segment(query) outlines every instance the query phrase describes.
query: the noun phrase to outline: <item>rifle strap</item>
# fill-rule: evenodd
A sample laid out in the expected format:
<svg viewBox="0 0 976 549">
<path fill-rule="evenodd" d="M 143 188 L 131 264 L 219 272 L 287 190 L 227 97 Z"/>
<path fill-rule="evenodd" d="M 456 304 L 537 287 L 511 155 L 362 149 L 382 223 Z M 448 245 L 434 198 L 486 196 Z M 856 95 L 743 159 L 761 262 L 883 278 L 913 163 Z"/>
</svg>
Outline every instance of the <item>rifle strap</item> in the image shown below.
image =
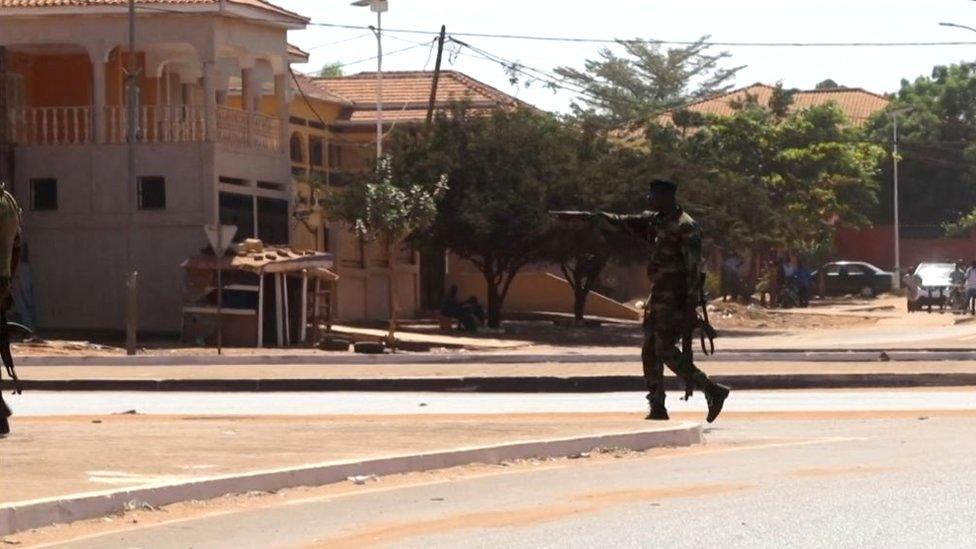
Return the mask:
<svg viewBox="0 0 976 549">
<path fill-rule="evenodd" d="M 9 328 L 6 309 L 0 306 L 0 354 L 5 370 L 13 382 L 15 394 L 21 394 L 21 389 L 19 383 L 10 349 Z"/>
</svg>

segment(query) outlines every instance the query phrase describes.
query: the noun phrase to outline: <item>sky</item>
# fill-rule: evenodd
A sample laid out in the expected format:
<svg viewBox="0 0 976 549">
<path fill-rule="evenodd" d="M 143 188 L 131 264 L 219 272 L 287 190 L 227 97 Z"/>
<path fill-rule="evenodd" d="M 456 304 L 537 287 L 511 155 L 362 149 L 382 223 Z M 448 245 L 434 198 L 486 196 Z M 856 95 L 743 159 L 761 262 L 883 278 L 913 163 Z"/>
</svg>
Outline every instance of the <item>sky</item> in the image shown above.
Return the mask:
<svg viewBox="0 0 976 549">
<path fill-rule="evenodd" d="M 479 3 L 455 0 L 389 0 L 390 10 L 382 16 L 384 28 L 430 30 L 430 35 L 384 33 L 384 70 L 433 70 L 433 48 L 415 43 L 432 41 L 443 23 L 449 35 L 454 32 L 595 38 L 634 38 L 689 41 L 708 34 L 714 42 L 974 42 L 969 45 L 914 47 L 714 47 L 712 52 L 727 51 L 732 54 L 726 66 L 746 65 L 736 76 L 735 86 L 781 82 L 788 88 L 810 88 L 827 77 L 847 87 L 861 87 L 877 93 L 896 92 L 902 80 L 930 74 L 933 66 L 976 59 L 976 32 L 938 26 L 944 21 L 976 27 L 976 0 L 819 0 L 810 3 L 791 0 L 540 0 L 483 0 Z M 311 63 L 294 67 L 303 72 L 313 72 L 331 62 L 349 63 L 343 68 L 346 74 L 376 70 L 376 60 L 356 62 L 376 55 L 376 40 L 370 31 L 311 26 L 307 30 L 290 32 L 289 41 L 312 53 Z M 597 57 L 601 44 L 532 41 L 458 36 L 459 40 L 503 58 L 549 72 L 558 65 L 582 68 L 585 59 Z M 504 69 L 497 63 L 478 58 L 468 50 L 455 51 L 447 47 L 443 68 L 461 71 L 539 107 L 554 111 L 568 111 L 574 95 L 567 91 L 555 92 L 538 84 L 512 86 Z M 375 25 L 375 15 L 366 8 L 350 6 L 351 0 L 271 0 L 281 6 L 311 18 L 313 22 L 346 25 Z"/>
</svg>

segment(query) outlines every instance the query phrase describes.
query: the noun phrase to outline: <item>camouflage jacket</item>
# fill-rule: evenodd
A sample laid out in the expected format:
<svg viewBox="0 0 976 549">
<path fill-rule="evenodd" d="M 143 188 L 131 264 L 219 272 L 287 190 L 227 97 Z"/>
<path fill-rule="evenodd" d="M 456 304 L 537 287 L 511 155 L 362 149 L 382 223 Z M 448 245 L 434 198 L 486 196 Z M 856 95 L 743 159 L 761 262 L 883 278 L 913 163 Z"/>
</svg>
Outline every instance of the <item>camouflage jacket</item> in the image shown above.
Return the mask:
<svg viewBox="0 0 976 549">
<path fill-rule="evenodd" d="M 699 281 L 702 259 L 702 237 L 700 228 L 691 216 L 679 208 L 676 212 L 670 215 L 662 215 L 652 212 L 629 215 L 612 214 L 601 212 L 597 216 L 602 223 L 615 229 L 645 240 L 649 245 L 649 253 L 647 271 L 657 301 L 662 298 L 671 298 L 685 300 L 690 298 L 691 302 L 697 302 Z"/>
</svg>

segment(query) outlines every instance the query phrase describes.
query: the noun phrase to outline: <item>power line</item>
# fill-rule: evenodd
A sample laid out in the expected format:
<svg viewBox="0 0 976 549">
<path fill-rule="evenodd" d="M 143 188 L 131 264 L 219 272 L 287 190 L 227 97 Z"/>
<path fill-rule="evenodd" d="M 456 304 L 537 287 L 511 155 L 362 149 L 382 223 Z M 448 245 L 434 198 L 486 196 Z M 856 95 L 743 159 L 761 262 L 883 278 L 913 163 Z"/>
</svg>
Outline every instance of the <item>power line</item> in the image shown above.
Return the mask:
<svg viewBox="0 0 976 549">
<path fill-rule="evenodd" d="M 677 40 L 645 39 L 629 39 L 559 36 L 547 36 L 497 33 L 463 32 L 453 32 L 453 36 L 498 39 L 572 43 L 612 44 L 641 43 L 664 45 L 687 46 L 698 45 L 724 47 L 825 47 L 829 48 L 850 47 L 923 47 L 972 46 L 976 45 L 975 41 L 903 41 L 889 42 L 867 41 L 829 42 L 803 42 L 797 41 L 773 42 L 757 42 Z M 372 27 L 367 25 L 354 25 L 308 21 L 306 26 L 372 31 Z M 192 13 L 181 10 L 147 6 L 137 6 L 137 10 L 187 15 Z M 383 29 L 384 33 L 419 34 L 431 34 L 430 30 L 410 29 Z M 267 21 L 293 24 L 294 19 L 268 18 Z"/>
<path fill-rule="evenodd" d="M 323 44 L 321 44 L 308 48 L 307 47 L 307 51 L 312 51 L 326 47 L 332 46 L 353 41 L 372 36 L 371 32 L 351 37 Z"/>
<path fill-rule="evenodd" d="M 463 32 L 452 32 L 452 36 L 483 38 L 553 42 L 588 43 L 600 44 L 641 43 L 684 46 L 695 45 L 727 47 L 926 47 L 949 46 L 969 46 L 976 45 L 974 41 L 914 41 L 892 42 L 854 41 L 844 42 L 764 42 L 704 41 L 645 39 L 636 39 L 632 40 L 622 39 L 557 36 L 549 36 Z M 368 30 L 369 26 L 309 22 L 309 26 L 349 29 Z M 415 29 L 384 29 L 384 32 L 408 34 L 430 34 L 430 31 Z"/>
</svg>

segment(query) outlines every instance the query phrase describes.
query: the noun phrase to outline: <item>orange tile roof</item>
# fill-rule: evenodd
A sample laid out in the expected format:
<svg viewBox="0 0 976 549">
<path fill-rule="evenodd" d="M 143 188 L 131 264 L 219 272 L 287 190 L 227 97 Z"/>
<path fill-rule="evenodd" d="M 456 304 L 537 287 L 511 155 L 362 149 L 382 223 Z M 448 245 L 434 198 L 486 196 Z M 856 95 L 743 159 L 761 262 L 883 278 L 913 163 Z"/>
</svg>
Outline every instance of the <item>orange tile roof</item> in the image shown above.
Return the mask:
<svg viewBox="0 0 976 549">
<path fill-rule="evenodd" d="M 300 90 L 308 97 L 328 102 L 336 103 L 347 106 L 351 106 L 354 104 L 349 99 L 338 94 L 328 89 L 318 81 L 306 75 L 295 72 L 294 74 Z"/>
<path fill-rule="evenodd" d="M 858 88 L 829 88 L 814 90 L 802 90 L 795 93 L 793 103 L 790 110 L 794 112 L 834 103 L 855 126 L 862 125 L 874 114 L 887 108 L 890 101 L 883 96 Z M 731 116 L 735 111 L 734 104 L 745 101 L 750 97 L 754 98 L 759 105 L 768 106 L 775 88 L 765 84 L 757 83 L 750 86 L 738 89 L 710 98 L 693 103 L 684 108 L 689 111 L 716 116 Z M 670 123 L 672 114 L 667 112 L 658 119 L 663 123 Z"/>
<path fill-rule="evenodd" d="M 303 62 L 307 62 L 309 59 L 311 54 L 294 45 L 289 43 L 287 46 L 287 52 L 290 58 L 296 60 L 300 60 Z"/>
<path fill-rule="evenodd" d="M 128 0 L 0 0 L 0 8 L 36 8 L 61 7 L 65 8 L 78 7 L 109 6 L 124 6 L 128 5 Z M 308 19 L 298 14 L 285 9 L 265 0 L 225 0 L 229 3 L 257 8 L 298 20 L 307 21 Z M 221 0 L 137 0 L 137 5 L 218 5 Z"/>
<path fill-rule="evenodd" d="M 384 120 L 394 121 L 423 120 L 426 116 L 433 79 L 433 71 L 383 72 L 383 92 Z M 506 93 L 457 71 L 442 71 L 438 86 L 437 106 L 442 108 L 455 101 L 467 101 L 475 108 L 494 108 L 500 106 L 531 106 Z M 356 123 L 365 123 L 376 120 L 376 100 L 377 80 L 375 72 L 364 72 L 349 76 L 313 79 L 316 83 L 328 90 L 352 101 L 355 105 L 350 121 Z"/>
</svg>

